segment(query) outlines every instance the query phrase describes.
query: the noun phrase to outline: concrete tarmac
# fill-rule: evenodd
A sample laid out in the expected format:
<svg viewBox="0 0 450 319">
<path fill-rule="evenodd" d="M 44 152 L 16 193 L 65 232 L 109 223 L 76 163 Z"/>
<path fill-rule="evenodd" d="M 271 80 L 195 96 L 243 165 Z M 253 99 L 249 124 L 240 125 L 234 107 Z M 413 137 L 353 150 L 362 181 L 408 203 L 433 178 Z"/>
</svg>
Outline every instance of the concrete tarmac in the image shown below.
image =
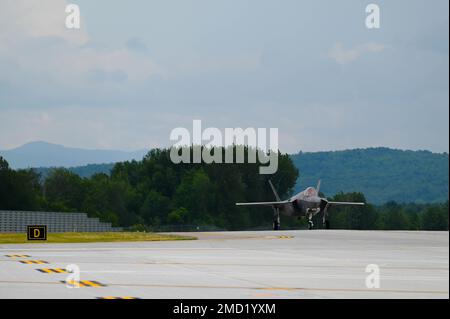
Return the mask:
<svg viewBox="0 0 450 319">
<path fill-rule="evenodd" d="M 161 242 L 54 244 L 0 244 L 0 298 L 92 298 L 115 297 L 156 298 L 367 298 L 449 298 L 449 232 L 309 230 L 297 231 L 221 232 L 184 233 L 198 237 L 198 240 Z M 70 281 L 67 273 L 59 273 L 69 265 L 76 265 L 81 271 L 79 280 L 85 284 L 79 288 L 70 288 L 62 281 Z M 366 284 L 376 284 L 376 272 L 377 266 L 379 271 L 379 287 L 368 288 Z M 47 262 L 41 264 L 21 261 Z"/>
</svg>

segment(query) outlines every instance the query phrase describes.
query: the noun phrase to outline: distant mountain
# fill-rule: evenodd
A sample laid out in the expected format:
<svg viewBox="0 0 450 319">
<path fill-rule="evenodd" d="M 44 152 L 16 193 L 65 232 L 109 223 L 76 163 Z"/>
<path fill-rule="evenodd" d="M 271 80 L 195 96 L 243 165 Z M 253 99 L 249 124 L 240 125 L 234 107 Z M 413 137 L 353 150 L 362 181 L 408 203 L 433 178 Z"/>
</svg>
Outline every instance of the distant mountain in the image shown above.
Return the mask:
<svg viewBox="0 0 450 319">
<path fill-rule="evenodd" d="M 82 166 L 92 164 L 110 163 L 130 160 L 135 159 L 140 161 L 147 152 L 146 150 L 141 150 L 133 152 L 110 150 L 91 150 L 76 148 L 71 148 L 60 145 L 40 141 L 38 142 L 32 142 L 11 150 L 0 150 L 0 155 L 6 159 L 11 167 L 15 169 L 33 167 L 71 167 Z"/>
<path fill-rule="evenodd" d="M 322 179 L 321 190 L 326 196 L 331 196 L 341 191 L 346 192 L 363 192 L 370 203 L 381 204 L 389 201 L 422 203 L 429 202 L 443 202 L 449 199 L 449 155 L 445 153 L 440 154 L 427 151 L 407 151 L 384 148 L 368 148 L 339 151 L 304 153 L 295 154 L 291 156 L 294 163 L 301 173 L 296 186 L 296 192 L 307 186 L 316 185 L 318 179 Z"/>
</svg>

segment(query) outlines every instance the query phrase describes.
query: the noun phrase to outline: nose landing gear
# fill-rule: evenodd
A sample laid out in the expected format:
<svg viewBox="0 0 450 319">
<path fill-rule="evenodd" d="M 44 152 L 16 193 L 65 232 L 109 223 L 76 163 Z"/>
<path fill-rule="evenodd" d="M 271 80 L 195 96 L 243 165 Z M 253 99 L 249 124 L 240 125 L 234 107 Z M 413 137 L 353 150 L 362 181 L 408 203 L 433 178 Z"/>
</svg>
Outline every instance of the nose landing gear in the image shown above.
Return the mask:
<svg viewBox="0 0 450 319">
<path fill-rule="evenodd" d="M 314 224 L 312 220 L 313 216 L 312 212 L 311 214 L 310 212 L 308 215 L 308 229 L 311 230 L 314 228 Z"/>
</svg>

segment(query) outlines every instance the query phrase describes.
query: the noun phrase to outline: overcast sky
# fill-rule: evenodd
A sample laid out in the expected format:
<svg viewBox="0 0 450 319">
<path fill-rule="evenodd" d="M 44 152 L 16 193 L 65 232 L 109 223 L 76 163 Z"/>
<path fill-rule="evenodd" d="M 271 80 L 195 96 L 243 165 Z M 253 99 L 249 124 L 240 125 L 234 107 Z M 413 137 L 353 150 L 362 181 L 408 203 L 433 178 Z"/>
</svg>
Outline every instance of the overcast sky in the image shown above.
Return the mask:
<svg viewBox="0 0 450 319">
<path fill-rule="evenodd" d="M 204 127 L 278 127 L 280 149 L 284 152 L 331 150 L 361 147 L 384 146 L 403 149 L 425 149 L 437 152 L 448 152 L 449 142 L 449 35 L 448 0 L 418 1 L 391 1 L 207 0 L 166 0 L 154 1 L 72 0 L 81 10 L 81 30 L 69 30 L 64 27 L 66 0 L 0 0 L 0 149 L 12 148 L 31 141 L 42 140 L 74 147 L 130 150 L 170 145 L 169 134 L 173 128 L 181 126 L 191 129 L 193 119 L 202 119 Z M 381 11 L 381 28 L 377 30 L 365 28 L 365 6 L 371 2 L 379 4 Z"/>
</svg>

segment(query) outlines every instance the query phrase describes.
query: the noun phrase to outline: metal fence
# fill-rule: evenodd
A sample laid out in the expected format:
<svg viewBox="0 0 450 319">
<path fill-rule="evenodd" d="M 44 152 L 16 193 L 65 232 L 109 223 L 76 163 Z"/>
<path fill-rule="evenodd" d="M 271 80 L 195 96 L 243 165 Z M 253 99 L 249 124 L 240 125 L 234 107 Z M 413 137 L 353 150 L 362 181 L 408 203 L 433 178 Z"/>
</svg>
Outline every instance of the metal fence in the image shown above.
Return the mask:
<svg viewBox="0 0 450 319">
<path fill-rule="evenodd" d="M 113 232 L 122 231 L 122 228 L 118 227 L 112 227 L 111 223 L 102 222 L 97 218 L 89 218 L 86 213 L 77 212 L 73 213 L 59 212 L 20 211 L 12 211 L 0 210 L 0 232 L 27 232 L 27 225 L 47 225 L 48 232 Z"/>
</svg>

